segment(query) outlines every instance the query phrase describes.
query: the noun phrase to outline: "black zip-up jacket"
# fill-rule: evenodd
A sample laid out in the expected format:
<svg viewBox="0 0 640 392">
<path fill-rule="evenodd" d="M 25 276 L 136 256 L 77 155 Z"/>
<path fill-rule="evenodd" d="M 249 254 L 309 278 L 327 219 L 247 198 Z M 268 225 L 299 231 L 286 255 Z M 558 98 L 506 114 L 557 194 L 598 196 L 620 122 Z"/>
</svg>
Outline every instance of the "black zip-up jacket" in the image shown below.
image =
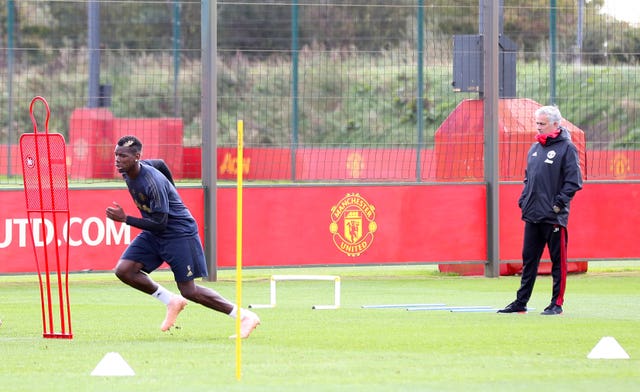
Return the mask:
<svg viewBox="0 0 640 392">
<path fill-rule="evenodd" d="M 583 183 L 578 152 L 570 137 L 567 128 L 560 127 L 560 134 L 554 138 L 548 137 L 544 146 L 539 142 L 534 143 L 527 154 L 527 167 L 525 171 L 524 187 L 518 202 L 522 212 L 522 220 L 533 223 L 545 223 L 556 224 L 567 227 L 570 208 L 570 203 L 576 192 L 582 189 Z M 553 209 L 555 205 L 561 210 L 556 214 Z"/>
</svg>

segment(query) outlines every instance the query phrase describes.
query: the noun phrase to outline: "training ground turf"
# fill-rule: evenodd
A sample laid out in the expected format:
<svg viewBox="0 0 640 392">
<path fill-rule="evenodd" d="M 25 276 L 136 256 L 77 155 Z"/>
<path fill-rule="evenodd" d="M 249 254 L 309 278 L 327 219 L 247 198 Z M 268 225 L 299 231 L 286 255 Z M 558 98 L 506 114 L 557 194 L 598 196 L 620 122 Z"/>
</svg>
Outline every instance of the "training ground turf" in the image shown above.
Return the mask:
<svg viewBox="0 0 640 392">
<path fill-rule="evenodd" d="M 552 283 L 547 275 L 539 278 L 529 305 L 537 309 L 527 314 L 505 315 L 490 312 L 408 311 L 403 308 L 363 309 L 362 305 L 443 303 L 449 306 L 480 306 L 501 307 L 513 300 L 520 277 L 483 278 L 441 275 L 434 266 L 360 267 L 244 270 L 243 305 L 269 302 L 269 277 L 273 274 L 326 274 L 342 276 L 341 308 L 337 310 L 311 310 L 311 305 L 333 303 L 333 281 L 279 281 L 276 308 L 256 310 L 263 322 L 248 340 L 242 341 L 241 380 L 236 379 L 236 345 L 228 336 L 234 333 L 235 321 L 191 302 L 177 320 L 179 328 L 163 334 L 159 328 L 165 308 L 157 301 L 123 285 L 110 273 L 70 274 L 73 340 L 43 339 L 36 275 L 0 276 L 0 384 L 5 391 L 301 391 L 609 391 L 636 391 L 640 382 L 640 263 L 621 264 L 601 262 L 584 274 L 569 275 L 564 315 L 543 317 L 538 314 L 548 303 Z M 91 376 L 91 372 L 107 353 L 118 353 L 136 374 L 132 376 Z M 587 359 L 589 352 L 604 336 L 614 337 L 631 359 Z M 219 282 L 202 282 L 235 301 L 235 270 L 219 271 Z M 176 289 L 168 272 L 162 271 L 151 275 L 170 289 Z"/>
</svg>

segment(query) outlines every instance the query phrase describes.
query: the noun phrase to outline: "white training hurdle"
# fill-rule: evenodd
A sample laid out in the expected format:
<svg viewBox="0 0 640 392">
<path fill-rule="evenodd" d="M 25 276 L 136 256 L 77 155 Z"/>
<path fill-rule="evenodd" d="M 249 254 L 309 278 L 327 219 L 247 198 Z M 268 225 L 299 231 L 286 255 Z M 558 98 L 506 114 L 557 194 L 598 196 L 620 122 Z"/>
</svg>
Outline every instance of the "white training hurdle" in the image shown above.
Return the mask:
<svg viewBox="0 0 640 392">
<path fill-rule="evenodd" d="M 338 309 L 340 306 L 340 293 L 341 281 L 339 276 L 329 275 L 272 275 L 270 279 L 270 304 L 253 304 L 249 305 L 249 308 L 274 308 L 276 305 L 276 282 L 281 281 L 334 281 L 334 305 L 315 305 L 311 308 L 320 310 L 327 309 Z"/>
</svg>

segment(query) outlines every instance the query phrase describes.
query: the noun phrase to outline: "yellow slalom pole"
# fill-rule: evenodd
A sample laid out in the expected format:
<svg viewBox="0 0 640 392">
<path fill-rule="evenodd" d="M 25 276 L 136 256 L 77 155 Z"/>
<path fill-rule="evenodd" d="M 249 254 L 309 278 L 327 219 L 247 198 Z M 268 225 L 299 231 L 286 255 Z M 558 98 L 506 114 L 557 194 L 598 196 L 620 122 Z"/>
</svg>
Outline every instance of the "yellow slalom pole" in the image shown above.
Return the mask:
<svg viewBox="0 0 640 392">
<path fill-rule="evenodd" d="M 237 124 L 237 182 L 236 215 L 236 295 L 237 313 L 235 329 L 236 335 L 236 376 L 237 380 L 241 380 L 241 351 L 242 339 L 240 334 L 241 318 L 242 296 L 242 220 L 242 210 L 243 203 L 242 199 L 243 179 L 243 121 L 238 119 Z"/>
</svg>

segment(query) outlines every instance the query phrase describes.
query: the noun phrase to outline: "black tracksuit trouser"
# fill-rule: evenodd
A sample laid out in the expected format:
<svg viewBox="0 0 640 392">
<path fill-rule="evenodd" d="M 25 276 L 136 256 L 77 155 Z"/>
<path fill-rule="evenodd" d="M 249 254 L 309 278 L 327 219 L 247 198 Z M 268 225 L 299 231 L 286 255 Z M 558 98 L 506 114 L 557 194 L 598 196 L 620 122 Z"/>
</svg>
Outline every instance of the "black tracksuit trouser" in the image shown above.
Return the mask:
<svg viewBox="0 0 640 392">
<path fill-rule="evenodd" d="M 521 305 L 526 306 L 531 296 L 538 272 L 539 265 L 545 246 L 547 246 L 552 264 L 551 272 L 553 281 L 551 304 L 562 306 L 564 302 L 568 264 L 567 259 L 567 250 L 568 234 L 566 228 L 560 225 L 545 223 L 535 223 L 525 222 L 524 237 L 522 254 L 523 266 L 520 289 L 517 292 L 517 300 Z"/>
</svg>

